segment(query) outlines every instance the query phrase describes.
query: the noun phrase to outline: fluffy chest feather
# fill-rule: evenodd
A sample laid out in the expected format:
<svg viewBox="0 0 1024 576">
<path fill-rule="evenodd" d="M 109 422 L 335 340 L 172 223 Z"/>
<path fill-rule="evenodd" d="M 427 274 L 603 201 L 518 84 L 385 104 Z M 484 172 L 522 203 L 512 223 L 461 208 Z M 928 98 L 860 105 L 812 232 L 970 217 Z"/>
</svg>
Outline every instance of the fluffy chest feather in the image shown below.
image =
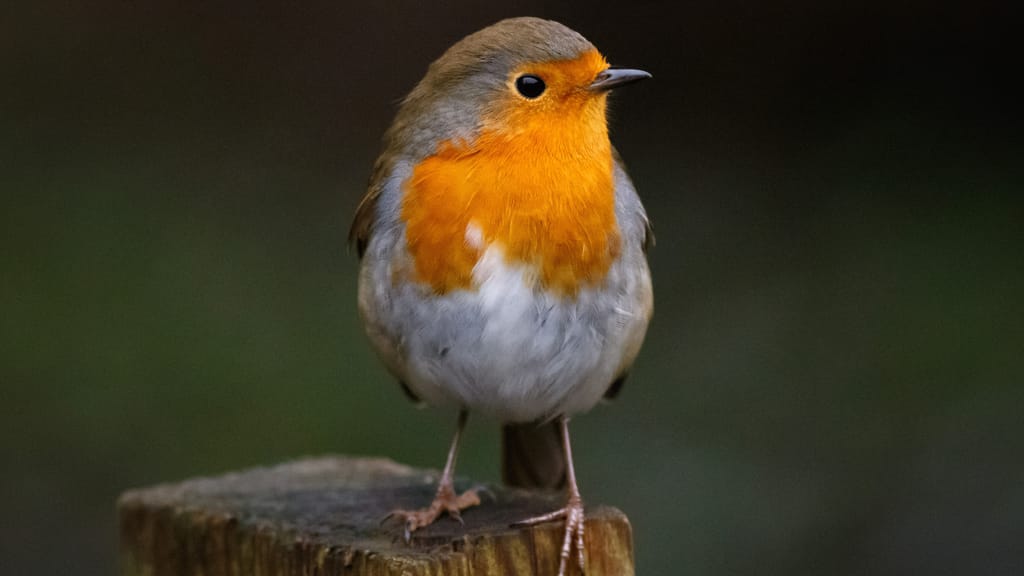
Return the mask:
<svg viewBox="0 0 1024 576">
<path fill-rule="evenodd" d="M 534 286 L 572 297 L 582 288 L 601 283 L 621 248 L 614 207 L 613 161 L 603 115 L 587 123 L 576 117 L 566 119 L 563 125 L 531 125 L 529 121 L 513 134 L 486 130 L 472 143 L 443 142 L 436 153 L 415 166 L 402 194 L 401 217 L 406 225 L 407 248 L 414 264 L 414 279 L 442 294 L 458 289 L 478 289 L 473 270 L 489 247 L 499 249 L 507 265 L 524 266 L 531 273 Z"/>
</svg>

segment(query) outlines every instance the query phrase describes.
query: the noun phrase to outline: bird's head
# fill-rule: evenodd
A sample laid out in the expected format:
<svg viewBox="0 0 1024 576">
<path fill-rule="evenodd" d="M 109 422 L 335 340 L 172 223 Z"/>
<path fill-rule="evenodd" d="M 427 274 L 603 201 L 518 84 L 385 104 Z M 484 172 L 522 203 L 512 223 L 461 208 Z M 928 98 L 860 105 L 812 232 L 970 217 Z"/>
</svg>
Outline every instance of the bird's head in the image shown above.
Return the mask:
<svg viewBox="0 0 1024 576">
<path fill-rule="evenodd" d="M 464 38 L 431 65 L 425 77 L 405 100 L 392 129 L 392 145 L 399 144 L 414 156 L 422 157 L 433 153 L 439 142 L 472 143 L 483 133 L 501 139 L 529 140 L 535 145 L 564 147 L 565 141 L 587 147 L 607 141 L 606 104 L 608 91 L 615 87 L 649 77 L 648 73 L 638 70 L 613 68 L 590 42 L 576 32 L 556 22 L 529 17 L 504 20 Z"/>
</svg>

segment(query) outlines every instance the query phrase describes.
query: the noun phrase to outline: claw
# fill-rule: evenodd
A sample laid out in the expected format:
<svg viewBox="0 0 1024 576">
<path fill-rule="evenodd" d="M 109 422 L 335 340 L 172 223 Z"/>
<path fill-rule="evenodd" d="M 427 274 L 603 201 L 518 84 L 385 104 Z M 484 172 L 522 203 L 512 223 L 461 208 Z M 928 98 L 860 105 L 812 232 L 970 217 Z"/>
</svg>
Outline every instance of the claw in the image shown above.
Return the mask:
<svg viewBox="0 0 1024 576">
<path fill-rule="evenodd" d="M 461 515 L 461 512 L 457 509 L 449 509 L 447 511 L 450 517 L 457 521 L 464 527 L 465 523 Z"/>
<path fill-rule="evenodd" d="M 410 542 L 412 533 L 418 529 L 428 526 L 437 520 L 442 514 L 446 513 L 455 520 L 464 525 L 464 521 L 461 515 L 461 510 L 480 504 L 480 499 L 474 490 L 469 490 L 457 496 L 450 487 L 441 487 L 430 506 L 416 510 L 410 510 L 398 509 L 391 512 L 381 520 L 381 524 L 392 518 L 401 518 L 404 523 L 404 536 L 406 543 Z"/>
<path fill-rule="evenodd" d="M 468 490 L 457 496 L 454 489 L 454 469 L 461 435 L 467 420 L 468 414 L 464 408 L 459 413 L 457 428 L 450 447 L 446 464 L 439 481 L 437 491 L 433 500 L 428 507 L 417 510 L 395 509 L 380 521 L 381 525 L 391 518 L 401 518 L 404 523 L 403 535 L 406 543 L 410 543 L 412 533 L 418 529 L 430 525 L 445 512 L 462 524 L 461 510 L 481 503 L 475 489 Z"/>
<path fill-rule="evenodd" d="M 564 518 L 565 528 L 560 558 L 558 576 L 565 576 L 574 542 L 578 553 L 576 558 L 581 574 L 585 574 L 584 508 L 576 481 L 569 439 L 568 425 L 569 419 L 563 416 L 559 419 L 567 467 L 568 499 L 564 508 L 545 514 L 517 522 L 512 524 L 513 527 L 531 526 Z"/>
<path fill-rule="evenodd" d="M 578 499 L 571 499 L 567 506 L 567 511 L 565 533 L 558 572 L 559 576 L 565 575 L 574 539 L 577 549 L 577 561 L 581 574 L 585 572 L 584 537 L 584 511 L 582 502 Z"/>
<path fill-rule="evenodd" d="M 487 486 L 483 484 L 478 484 L 473 487 L 472 490 L 475 493 L 479 495 L 486 495 L 489 499 L 493 501 L 497 500 L 497 497 L 493 491 Z"/>
<path fill-rule="evenodd" d="M 527 519 L 514 523 L 512 527 L 531 526 L 565 518 L 565 529 L 563 539 L 563 544 L 560 554 L 560 559 L 558 575 L 565 576 L 574 543 L 577 551 L 576 560 L 580 569 L 581 575 L 585 573 L 584 521 L 585 517 L 582 500 L 577 497 L 571 497 L 565 507 L 549 513 Z"/>
</svg>

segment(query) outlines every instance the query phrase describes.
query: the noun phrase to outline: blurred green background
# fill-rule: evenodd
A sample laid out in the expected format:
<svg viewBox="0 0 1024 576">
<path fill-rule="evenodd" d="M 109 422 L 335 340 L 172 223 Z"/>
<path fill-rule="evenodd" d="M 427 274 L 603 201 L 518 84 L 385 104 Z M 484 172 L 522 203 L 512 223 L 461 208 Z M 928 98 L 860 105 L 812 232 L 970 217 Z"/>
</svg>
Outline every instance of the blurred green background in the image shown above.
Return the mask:
<svg viewBox="0 0 1024 576">
<path fill-rule="evenodd" d="M 1024 574 L 1024 364 L 1022 148 L 1017 58 L 1006 50 L 1013 20 L 996 6 L 918 7 L 906 3 L 688 2 L 617 3 L 507 2 L 487 7 L 464 1 L 349 4 L 319 0 L 276 8 L 245 3 L 19 3 L 0 10 L 0 188 L 2 192 L 0 368 L 2 433 L 0 564 L 5 574 L 110 574 L 116 572 L 115 498 L 126 488 L 327 452 L 385 455 L 414 465 L 441 467 L 455 414 L 413 408 L 377 362 L 361 332 L 354 304 L 356 258 L 345 247 L 345 233 L 398 100 L 447 45 L 504 16 L 529 14 L 555 18 L 584 33 L 615 63 L 648 69 L 655 79 L 614 95 L 613 136 L 653 217 L 658 242 L 651 256 L 658 306 L 645 349 L 619 401 L 574 421 L 574 444 L 584 497 L 624 508 L 633 521 L 641 574 Z M 496 424 L 472 419 L 460 472 L 489 482 L 498 480 Z"/>
</svg>

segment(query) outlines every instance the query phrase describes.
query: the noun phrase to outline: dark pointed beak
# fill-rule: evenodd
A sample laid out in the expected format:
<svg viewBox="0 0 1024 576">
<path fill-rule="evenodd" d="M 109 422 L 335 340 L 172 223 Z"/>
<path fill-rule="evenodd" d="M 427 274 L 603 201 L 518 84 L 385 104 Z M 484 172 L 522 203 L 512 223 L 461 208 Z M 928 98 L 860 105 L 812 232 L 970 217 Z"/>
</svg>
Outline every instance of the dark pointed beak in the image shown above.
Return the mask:
<svg viewBox="0 0 1024 576">
<path fill-rule="evenodd" d="M 589 86 L 589 90 L 596 92 L 605 92 L 622 85 L 653 77 L 650 73 L 641 70 L 610 67 L 599 74 Z"/>
</svg>

